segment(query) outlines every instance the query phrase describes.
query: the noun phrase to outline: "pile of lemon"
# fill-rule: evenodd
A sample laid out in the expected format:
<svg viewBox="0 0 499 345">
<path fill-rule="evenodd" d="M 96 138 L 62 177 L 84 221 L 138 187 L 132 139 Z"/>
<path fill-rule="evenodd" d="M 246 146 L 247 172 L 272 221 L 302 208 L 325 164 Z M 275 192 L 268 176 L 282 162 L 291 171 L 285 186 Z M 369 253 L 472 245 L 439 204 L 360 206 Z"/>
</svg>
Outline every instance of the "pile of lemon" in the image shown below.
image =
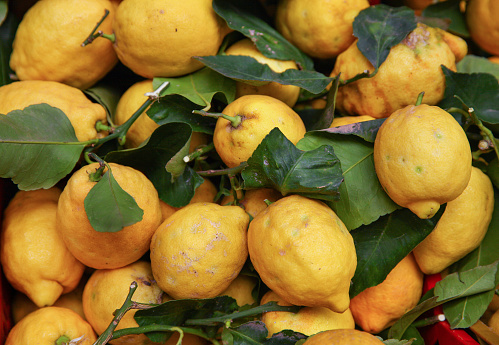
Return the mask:
<svg viewBox="0 0 499 345">
<path fill-rule="evenodd" d="M 471 146 L 463 127 L 451 114 L 436 105 L 444 97 L 445 79 L 440 66 L 456 71 L 456 63 L 469 54 L 466 40 L 443 30 L 420 24 L 400 43 L 393 47 L 375 75 L 339 87 L 336 97 L 336 115 L 331 127 L 384 118 L 374 143 L 374 165 L 379 182 L 392 201 L 423 219 L 431 219 L 445 203 L 446 209 L 433 232 L 393 269 L 384 282 L 350 298 L 349 289 L 358 264 L 354 241 L 345 224 L 325 202 L 296 194 L 284 195 L 273 189 L 239 190 L 222 200 L 219 186 L 207 176 L 187 206 L 174 207 L 161 200 L 153 183 L 139 170 L 112 162 L 106 165 L 121 188 L 131 196 L 143 212 L 141 220 L 114 232 L 96 232 L 85 210 L 85 200 L 96 182 L 92 177 L 101 165 L 80 163 L 62 184 L 46 189 L 19 190 L 4 210 L 0 242 L 1 266 L 6 277 L 16 292 L 12 304 L 14 326 L 6 338 L 6 345 L 46 342 L 61 344 L 92 344 L 108 327 L 127 296 L 133 280 L 139 285 L 132 299 L 139 304 L 156 304 L 179 299 L 201 299 L 230 295 L 241 307 L 274 301 L 283 306 L 303 306 L 298 312 L 270 311 L 258 316 L 267 328 L 269 337 L 287 329 L 306 335 L 306 344 L 384 344 L 379 334 L 416 306 L 422 296 L 424 274 L 440 273 L 479 246 L 489 227 L 494 207 L 494 187 L 488 175 L 474 165 Z M 108 136 L 110 130 L 99 125 L 125 123 L 153 92 L 153 78 L 186 76 L 205 66 L 193 57 L 221 54 L 251 56 L 277 73 L 301 67 L 294 61 L 281 61 L 264 56 L 249 37 L 223 48 L 224 38 L 233 30 L 214 12 L 211 0 L 41 0 L 32 4 L 23 15 L 13 42 L 10 67 L 15 74 L 12 82 L 0 87 L 0 114 L 43 102 L 62 110 L 70 121 L 80 142 Z M 272 82 L 257 84 L 238 80 L 235 100 L 224 108 L 212 136 L 194 131 L 189 152 L 212 142 L 218 157 L 228 170 L 245 163 L 270 131 L 276 127 L 295 145 L 306 135 L 305 123 L 298 114 L 300 87 Z M 330 75 L 346 80 L 374 68 L 358 49 L 351 25 L 359 12 L 371 6 L 367 0 L 281 0 L 270 5 L 261 0 L 279 33 L 314 60 L 331 61 Z M 472 41 L 492 57 L 499 54 L 499 2 L 491 0 L 468 0 L 465 7 Z M 112 115 L 82 92 L 103 79 L 119 64 L 125 66 L 137 77 L 121 97 Z M 126 132 L 126 149 L 140 147 L 160 125 L 143 113 Z M 208 338 L 186 328 L 181 336 L 172 336 L 167 344 L 192 344 L 221 343 L 219 337 Z M 113 344 L 153 344 L 145 334 L 131 334 L 109 341 Z M 116 329 L 137 327 L 134 308 L 123 316 Z M 398 1 L 419 13 L 433 1 Z M 81 47 L 98 22 L 104 35 Z M 490 325 L 499 333 L 499 312 L 490 318 Z M 325 99 L 317 99 L 314 106 L 325 108 Z M 422 89 L 425 93 L 422 104 L 415 104 Z M 255 269 L 251 275 L 244 268 L 246 264 Z"/>
</svg>

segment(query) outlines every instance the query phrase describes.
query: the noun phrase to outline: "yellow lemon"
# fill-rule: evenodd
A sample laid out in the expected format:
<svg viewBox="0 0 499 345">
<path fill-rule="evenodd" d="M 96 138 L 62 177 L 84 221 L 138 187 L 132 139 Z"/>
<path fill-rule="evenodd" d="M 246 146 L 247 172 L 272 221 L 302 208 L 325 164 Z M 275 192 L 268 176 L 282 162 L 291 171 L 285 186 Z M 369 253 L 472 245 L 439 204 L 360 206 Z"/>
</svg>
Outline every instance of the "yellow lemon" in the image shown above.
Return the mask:
<svg viewBox="0 0 499 345">
<path fill-rule="evenodd" d="M 3 272 L 13 287 L 25 294 L 39 307 L 52 305 L 63 294 L 71 291 L 76 288 L 84 272 L 84 265 L 77 260 L 66 247 L 56 228 L 56 216 L 58 200 L 61 193 L 60 189 L 54 187 L 50 189 L 42 189 L 30 191 L 18 191 L 5 209 L 1 233 L 0 255 Z"/>
<path fill-rule="evenodd" d="M 159 226 L 152 239 L 150 249 L 150 255 L 153 272 L 159 286 L 174 299 L 189 298 L 209 298 L 217 296 L 224 291 L 237 276 L 245 263 L 248 254 L 246 230 L 250 217 L 238 206 L 223 206 L 213 203 L 195 203 L 183 207 L 168 218 Z"/>
<path fill-rule="evenodd" d="M 221 296 L 227 295 L 235 299 L 238 305 L 238 306 L 253 305 L 257 302 L 253 295 L 253 291 L 257 285 L 258 279 L 255 277 L 244 274 L 239 274 L 230 284 L 224 291 L 219 294 Z"/>
<path fill-rule="evenodd" d="M 345 125 L 362 122 L 373 120 L 375 120 L 375 118 L 371 116 L 367 115 L 361 115 L 357 116 L 351 116 L 335 117 L 332 122 L 329 128 L 333 128 Z"/>
<path fill-rule="evenodd" d="M 240 123 L 235 126 L 232 122 L 224 118 L 220 117 L 217 121 L 213 137 L 213 141 L 217 152 L 224 163 L 229 167 L 234 167 L 247 160 L 268 133 L 276 127 L 285 135 L 288 140 L 295 144 L 305 135 L 306 130 L 303 122 L 297 113 L 285 103 L 273 97 L 262 95 L 248 95 L 238 98 L 225 107 L 222 113 L 231 117 L 240 119 Z"/>
<path fill-rule="evenodd" d="M 202 63 L 192 57 L 198 56 L 215 55 L 218 50 L 225 35 L 230 31 L 225 21 L 214 12 L 211 0 L 187 0 L 183 1 L 163 0 L 150 0 L 146 2 L 139 0 L 128 0 L 120 3 L 116 12 L 113 24 L 113 28 L 116 39 L 114 47 L 120 61 L 134 72 L 144 78 L 163 77 L 174 77 L 191 73 L 203 67 Z"/>
<path fill-rule="evenodd" d="M 351 83 L 341 86 L 338 90 L 336 104 L 337 108 L 340 112 L 352 115 L 364 114 L 377 118 L 388 117 L 392 112 L 415 102 L 421 92 L 425 91 L 424 104 L 435 105 L 443 98 L 445 87 L 445 78 L 441 68 L 441 64 L 455 72 L 456 62 L 466 55 L 467 45 L 464 40 L 440 29 L 429 27 L 423 24 L 418 24 L 417 28 L 410 33 L 402 42 L 391 48 L 390 52 L 387 58 L 381 65 L 376 75 L 371 78 L 363 78 Z M 337 58 L 331 76 L 334 77 L 341 73 L 341 80 L 347 80 L 367 70 L 373 72 L 374 68 L 369 61 L 359 50 L 356 41 Z"/>
<path fill-rule="evenodd" d="M 311 57 L 322 59 L 326 59 L 335 57 L 347 48 L 354 40 L 352 23 L 359 12 L 369 6 L 369 2 L 364 0 L 323 1 L 317 0 L 284 0 L 278 2 L 275 20 L 276 29 L 289 41 Z"/>
<path fill-rule="evenodd" d="M 113 313 L 123 305 L 129 292 L 130 285 L 135 281 L 137 284 L 137 288 L 132 296 L 132 300 L 138 303 L 155 304 L 159 304 L 166 301 L 170 298 L 160 289 L 155 281 L 152 272 L 150 262 L 140 260 L 124 267 L 112 269 L 98 269 L 91 275 L 84 288 L 82 299 L 84 313 L 87 319 L 97 334 L 103 333 L 112 321 L 114 317 Z M 126 344 L 135 343 L 146 344 L 153 343 L 143 334 L 124 336 L 112 341 L 113 344 Z M 120 321 L 116 329 L 120 329 L 132 327 L 139 327 L 134 318 L 135 313 L 138 309 L 133 309 L 125 313 Z"/>
<path fill-rule="evenodd" d="M 494 206 L 494 193 L 493 186 L 488 176 L 477 168 L 473 167 L 468 185 L 458 197 L 447 203 L 445 211 L 434 229 L 413 251 L 417 262 L 422 271 L 426 274 L 434 274 L 440 272 L 453 263 L 457 261 L 479 246 L 485 235 L 492 217 Z"/>
<path fill-rule="evenodd" d="M 497 334 L 499 334 L 499 311 L 496 311 L 491 317 L 488 322 L 488 326 Z"/>
<path fill-rule="evenodd" d="M 100 105 L 89 100 L 81 90 L 55 81 L 20 81 L 5 85 L 0 87 L 0 114 L 6 114 L 14 110 L 21 110 L 30 105 L 44 103 L 57 108 L 63 111 L 69 119 L 75 131 L 76 136 L 79 141 L 86 141 L 102 136 L 96 131 L 95 126 L 98 121 L 106 123 L 106 110 Z"/>
<path fill-rule="evenodd" d="M 109 163 L 114 177 L 120 187 L 133 197 L 138 205 L 143 211 L 142 220 L 134 224 L 126 226 L 118 232 L 98 232 L 91 225 L 84 207 L 84 201 L 88 193 L 97 182 L 90 181 L 89 174 L 95 172 L 99 166 L 98 162 L 83 167 L 73 173 L 64 189 L 58 202 L 57 219 L 57 229 L 72 254 L 79 260 L 87 266 L 98 269 L 103 268 L 116 268 L 125 266 L 138 260 L 148 251 L 151 237 L 161 222 L 162 217 L 158 194 L 153 184 L 143 173 L 130 167 L 113 163 Z"/>
<path fill-rule="evenodd" d="M 296 195 L 290 195 L 277 200 L 260 213 L 251 221 L 248 232 L 248 245 L 251 262 L 265 284 L 283 299 L 295 305 L 315 307 L 326 307 L 334 311 L 342 313 L 348 309 L 350 300 L 349 295 L 350 283 L 356 269 L 357 259 L 353 239 L 343 223 L 331 209 L 321 201 Z"/>
<path fill-rule="evenodd" d="M 395 266 L 382 283 L 367 289 L 352 298 L 350 306 L 355 322 L 365 331 L 376 334 L 391 326 L 408 311 L 417 305 L 421 297 L 423 289 L 423 274 L 420 270 L 416 262 L 412 253 L 410 253 Z"/>
<path fill-rule="evenodd" d="M 104 77 L 116 64 L 118 60 L 112 44 L 109 40 L 102 39 L 96 40 L 91 44 L 82 47 L 82 43 L 86 40 L 107 9 L 110 13 L 98 28 L 106 32 L 111 31 L 115 8 L 109 0 L 45 0 L 36 2 L 26 13 L 23 17 L 16 32 L 10 62 L 10 66 L 20 80 L 47 80 L 60 82 L 77 88 L 84 89 L 88 88 Z"/>
<path fill-rule="evenodd" d="M 303 344 L 310 345 L 341 345 L 345 344 L 354 345 L 380 345 L 385 343 L 370 333 L 359 330 L 353 329 L 338 329 L 336 330 L 330 330 L 318 333 L 308 338 Z"/>
<path fill-rule="evenodd" d="M 466 7 L 466 23 L 472 39 L 479 47 L 493 55 L 499 55 L 499 25 L 497 18 L 499 15 L 499 2 L 492 0 L 468 0 Z"/>
<path fill-rule="evenodd" d="M 309 336 L 324 331 L 334 329 L 355 329 L 355 323 L 350 308 L 341 314 L 324 307 L 305 307 L 300 309 L 297 313 L 277 311 L 263 313 L 261 318 L 269 332 L 268 337 L 287 329 L 292 330 Z M 262 298 L 260 304 L 264 304 L 275 300 L 279 305 L 286 306 L 293 306 L 287 302 L 272 291 L 268 291 Z"/>
<path fill-rule="evenodd" d="M 458 197 L 465 189 L 470 179 L 471 173 L 471 152 L 469 142 L 463 129 L 451 114 L 438 107 L 422 104 L 418 106 L 410 105 L 394 112 L 381 126 L 377 134 L 374 145 L 374 160 L 376 173 L 381 184 L 391 199 L 399 205 L 408 208 L 420 218 L 431 218 L 438 210 L 441 204 L 448 202 Z"/>
<path fill-rule="evenodd" d="M 249 214 L 254 218 L 260 212 L 264 210 L 268 206 L 265 200 L 269 202 L 274 202 L 281 198 L 282 198 L 282 194 L 276 190 L 271 188 L 260 188 L 258 189 L 252 189 L 244 191 L 244 197 L 241 192 L 241 198 L 239 201 L 239 205 Z M 234 197 L 232 194 L 223 198 L 221 204 L 224 205 L 228 204 L 234 201 Z M 239 192 L 238 195 L 239 198 Z"/>
<path fill-rule="evenodd" d="M 287 104 L 288 106 L 293 107 L 297 101 L 300 93 L 300 87 L 293 85 L 285 85 L 274 82 L 270 82 L 264 85 L 253 85 L 241 81 L 237 81 L 236 86 L 236 97 L 240 97 L 244 95 L 253 94 L 267 95 L 279 99 Z M 299 69 L 293 60 L 279 60 L 268 58 L 262 54 L 250 39 L 243 39 L 230 46 L 225 52 L 228 55 L 233 55 L 248 56 L 256 59 L 259 63 L 268 65 L 269 68 L 275 72 L 280 73 L 290 69 Z"/>
<path fill-rule="evenodd" d="M 92 345 L 97 339 L 91 325 L 75 312 L 70 309 L 52 306 L 41 308 L 27 315 L 15 325 L 10 331 L 6 340 L 5 345 L 16 345 L 20 344 L 31 345 L 39 344 L 46 345 L 53 345 L 58 341 L 66 343 L 72 342 L 82 345 Z"/>
</svg>

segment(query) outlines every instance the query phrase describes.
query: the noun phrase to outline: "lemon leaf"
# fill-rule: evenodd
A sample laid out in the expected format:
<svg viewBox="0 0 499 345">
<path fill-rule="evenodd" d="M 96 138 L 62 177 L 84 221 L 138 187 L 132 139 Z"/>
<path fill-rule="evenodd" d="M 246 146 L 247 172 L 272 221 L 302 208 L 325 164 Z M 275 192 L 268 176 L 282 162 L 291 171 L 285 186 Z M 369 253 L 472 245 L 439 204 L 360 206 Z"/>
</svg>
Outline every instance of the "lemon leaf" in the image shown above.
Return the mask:
<svg viewBox="0 0 499 345">
<path fill-rule="evenodd" d="M 241 33 L 252 40 L 263 55 L 269 58 L 281 60 L 293 60 L 304 69 L 309 70 L 313 70 L 313 60 L 288 41 L 276 30 L 270 25 L 260 18 L 260 14 L 257 7 L 254 3 L 241 0 L 236 1 L 232 0 L 213 0 L 213 7 L 216 13 L 225 20 L 230 28 Z"/>
<path fill-rule="evenodd" d="M 421 21 L 425 22 L 425 18 L 439 18 L 449 22 L 444 29 L 462 37 L 469 37 L 469 32 L 467 28 L 465 17 L 464 13 L 460 11 L 460 0 L 448 0 L 450 1 L 441 2 L 432 4 L 424 9 L 422 13 L 423 19 L 422 17 Z"/>
<path fill-rule="evenodd" d="M 465 73 L 469 74 L 474 73 L 487 73 L 491 74 L 499 80 L 499 64 L 494 63 L 487 59 L 488 58 L 472 55 L 467 55 L 460 61 L 456 65 L 458 73 Z"/>
<path fill-rule="evenodd" d="M 324 74 L 310 70 L 303 70 L 289 69 L 281 73 L 275 72 L 266 64 L 261 64 L 255 59 L 248 56 L 226 55 L 217 55 L 215 56 L 208 56 L 196 57 L 196 59 L 208 67 L 227 77 L 250 84 L 258 86 L 272 81 L 285 85 L 293 85 L 298 86 L 314 94 L 322 92 L 333 79 L 325 76 Z"/>
<path fill-rule="evenodd" d="M 251 344 L 258 345 L 256 344 L 275 345 L 294 345 L 297 341 L 308 338 L 307 336 L 301 333 L 295 332 L 291 330 L 285 330 L 274 334 L 269 338 L 267 338 L 268 331 L 265 325 L 262 321 L 251 321 L 236 327 L 224 328 L 222 335 L 223 342 L 227 344 L 242 345 Z"/>
<path fill-rule="evenodd" d="M 3 24 L 7 16 L 8 12 L 8 1 L 6 0 L 0 0 L 0 25 Z"/>
<path fill-rule="evenodd" d="M 493 75 L 486 73 L 458 73 L 453 71 L 442 65 L 441 67 L 445 76 L 446 82 L 446 87 L 442 101 L 438 104 L 441 108 L 445 109 L 453 107 L 462 108 L 462 103 L 454 96 L 459 96 L 467 106 L 473 108 L 478 118 L 482 121 L 491 124 L 499 124 L 499 85 L 498 81 Z"/>
<path fill-rule="evenodd" d="M 15 110 L 5 115 L 0 115 L 0 165 L 0 177 L 9 178 L 22 190 L 31 190 L 51 187 L 71 172 L 78 161 L 86 144 L 78 141 L 71 123 L 67 117 L 60 109 L 44 104 L 30 105 L 22 110 Z"/>
<path fill-rule="evenodd" d="M 404 6 L 400 7 L 391 7 L 387 5 L 382 4 L 374 6 L 371 6 L 361 11 L 354 20 L 353 25 L 353 35 L 358 38 L 357 46 L 362 53 L 371 63 L 377 69 L 386 60 L 391 48 L 401 42 L 410 32 L 416 28 L 416 21 L 414 11 Z"/>
<path fill-rule="evenodd" d="M 0 85 L 4 85 L 9 83 L 12 81 L 9 76 L 12 72 L 9 65 L 10 56 L 12 52 L 12 42 L 13 42 L 19 21 L 15 16 L 15 15 L 9 12 L 0 27 Z"/>
<path fill-rule="evenodd" d="M 98 232 L 117 232 L 121 230 L 125 227 L 136 223 L 142 220 L 143 214 L 143 210 L 139 207 L 134 198 L 121 188 L 112 174 L 112 172 L 109 168 L 104 174 L 100 180 L 93 186 L 87 195 L 84 200 L 84 207 L 91 226 Z"/>
<path fill-rule="evenodd" d="M 182 155 L 176 155 L 189 146 L 192 130 L 189 124 L 175 122 L 162 125 L 155 130 L 145 144 L 137 148 L 110 152 L 105 157 L 105 161 L 130 166 L 144 173 L 154 185 L 158 192 L 160 199 L 174 207 L 181 207 L 187 205 L 194 195 L 195 189 L 201 185 L 204 181 L 196 172 L 182 161 Z M 166 169 L 168 164 L 169 166 L 170 172 Z M 171 172 L 177 175 L 174 177 Z"/>
<path fill-rule="evenodd" d="M 335 200 L 339 198 L 338 189 L 343 179 L 338 160 L 331 146 L 322 146 L 310 151 L 301 151 L 281 133 L 277 126 L 264 138 L 247 162 L 248 166 L 241 173 L 244 183 L 244 188 L 248 189 L 255 188 L 273 188 L 285 195 L 292 193 L 324 200 Z"/>
</svg>

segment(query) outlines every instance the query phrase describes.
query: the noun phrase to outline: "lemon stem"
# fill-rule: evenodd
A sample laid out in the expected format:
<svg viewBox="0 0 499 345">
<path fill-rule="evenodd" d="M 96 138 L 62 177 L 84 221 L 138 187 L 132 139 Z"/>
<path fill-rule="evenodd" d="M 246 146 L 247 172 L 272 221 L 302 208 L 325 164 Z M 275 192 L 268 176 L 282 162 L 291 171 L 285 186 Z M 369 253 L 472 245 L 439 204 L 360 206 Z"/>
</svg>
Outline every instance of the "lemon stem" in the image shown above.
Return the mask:
<svg viewBox="0 0 499 345">
<path fill-rule="evenodd" d="M 236 174 L 240 172 L 249 165 L 248 164 L 247 162 L 242 162 L 239 166 L 231 168 L 216 170 L 212 170 L 198 171 L 197 174 L 201 176 L 219 176 L 223 175 Z"/>
<path fill-rule="evenodd" d="M 184 155 L 183 161 L 186 163 L 188 163 L 198 158 L 208 152 L 212 151 L 214 148 L 214 144 L 213 142 L 209 144 L 198 148 L 191 153 L 185 156 Z"/>
<path fill-rule="evenodd" d="M 105 34 L 101 31 L 96 31 L 110 13 L 110 11 L 106 9 L 103 17 L 101 18 L 92 31 L 85 41 L 83 42 L 81 46 L 84 47 L 89 44 L 90 44 L 98 37 L 104 37 L 110 39 L 114 44 L 115 38 L 114 34 L 109 35 Z"/>
<path fill-rule="evenodd" d="M 90 173 L 89 176 L 89 180 L 92 182 L 97 182 L 102 178 L 106 164 L 103 160 L 94 153 L 88 153 L 88 157 L 93 159 L 99 163 L 99 167 L 94 173 Z"/>
<path fill-rule="evenodd" d="M 421 327 L 427 326 L 440 322 L 445 321 L 446 319 L 444 314 L 439 314 L 434 316 L 433 316 L 423 319 L 416 321 L 412 324 L 413 326 L 418 328 Z"/>
<path fill-rule="evenodd" d="M 425 93 L 423 92 L 425 91 L 422 92 L 419 94 L 415 105 L 418 106 L 422 104 L 423 98 Z"/>
<path fill-rule="evenodd" d="M 55 345 L 62 345 L 66 344 L 71 340 L 68 336 L 64 335 L 61 336 L 55 341 Z"/>
<path fill-rule="evenodd" d="M 113 132 L 115 127 L 111 126 L 109 126 L 105 124 L 101 121 L 97 121 L 95 125 L 95 128 L 97 132 L 104 131 Z"/>
<path fill-rule="evenodd" d="M 242 117 L 239 115 L 234 116 L 234 117 L 221 113 L 217 113 L 207 112 L 203 110 L 193 110 L 192 113 L 194 114 L 215 118 L 219 118 L 221 117 L 227 120 L 231 123 L 232 127 L 236 128 L 240 125 L 242 121 Z"/>
</svg>

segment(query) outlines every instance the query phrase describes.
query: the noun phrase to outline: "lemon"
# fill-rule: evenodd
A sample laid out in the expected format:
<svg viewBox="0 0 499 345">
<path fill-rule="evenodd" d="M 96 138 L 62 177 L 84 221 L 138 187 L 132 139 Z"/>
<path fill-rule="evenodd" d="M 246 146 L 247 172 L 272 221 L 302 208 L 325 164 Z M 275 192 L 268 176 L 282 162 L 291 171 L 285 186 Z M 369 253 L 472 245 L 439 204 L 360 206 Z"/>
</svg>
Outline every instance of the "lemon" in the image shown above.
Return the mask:
<svg viewBox="0 0 499 345">
<path fill-rule="evenodd" d="M 489 177 L 477 168 L 473 167 L 468 185 L 458 197 L 447 203 L 445 211 L 434 229 L 414 250 L 415 258 L 421 269 L 426 274 L 434 274 L 440 272 L 453 263 L 457 261 L 479 246 L 485 235 L 491 220 L 494 207 L 494 189 Z"/>
<path fill-rule="evenodd" d="M 273 81 L 263 85 L 253 85 L 240 81 L 236 81 L 236 98 L 240 97 L 244 95 L 253 94 L 267 95 L 278 99 L 286 103 L 288 106 L 293 107 L 296 103 L 298 99 L 300 91 L 300 87 L 293 85 L 283 85 Z M 298 69 L 297 64 L 291 60 L 278 60 L 269 58 L 262 54 L 250 39 L 243 39 L 230 46 L 225 52 L 228 55 L 233 55 L 248 56 L 256 59 L 259 63 L 268 65 L 269 68 L 275 72 L 280 73 L 290 69 Z"/>
<path fill-rule="evenodd" d="M 472 39 L 480 48 L 493 55 L 499 55 L 499 24 L 496 19 L 499 15 L 499 3 L 494 0 L 468 0 L 465 13 L 467 26 Z"/>
<path fill-rule="evenodd" d="M 95 40 L 91 45 L 81 46 L 104 15 L 106 9 L 110 12 L 99 28 L 105 32 L 111 31 L 115 8 L 109 0 L 46 0 L 36 2 L 24 15 L 16 32 L 10 62 L 10 66 L 20 80 L 47 80 L 60 82 L 77 88 L 84 89 L 88 88 L 104 77 L 116 64 L 118 60 L 110 41 L 103 39 Z"/>
<path fill-rule="evenodd" d="M 76 258 L 87 266 L 98 269 L 105 268 L 116 268 L 125 266 L 138 260 L 148 251 L 151 237 L 161 222 L 162 216 L 158 194 L 153 184 L 143 173 L 130 167 L 113 163 L 109 163 L 114 177 L 120 187 L 133 197 L 138 205 L 143 211 L 143 216 L 141 221 L 125 227 L 117 232 L 98 232 L 90 224 L 84 206 L 84 201 L 88 193 L 97 182 L 90 181 L 89 174 L 95 172 L 99 166 L 98 162 L 83 167 L 73 173 L 69 179 L 59 199 L 57 213 L 57 229 L 70 251 Z"/>
<path fill-rule="evenodd" d="M 488 322 L 488 326 L 497 334 L 499 334 L 499 311 L 496 311 L 491 317 Z"/>
<path fill-rule="evenodd" d="M 470 179 L 471 173 L 471 152 L 469 142 L 463 129 L 451 114 L 438 107 L 422 104 L 418 106 L 407 106 L 394 112 L 381 126 L 377 134 L 374 145 L 374 160 L 377 177 L 390 198 L 399 205 L 408 208 L 420 218 L 431 218 L 438 210 L 441 204 L 448 202 L 458 197 L 465 189 Z"/>
<path fill-rule="evenodd" d="M 75 131 L 76 136 L 79 141 L 86 141 L 103 136 L 95 130 L 95 126 L 98 121 L 106 123 L 106 110 L 100 105 L 89 100 L 81 90 L 55 81 L 42 81 L 34 80 L 32 81 L 20 81 L 11 83 L 0 87 L 0 114 L 6 114 L 14 110 L 21 110 L 30 105 L 44 103 L 57 108 L 63 111 L 69 119 Z"/>
<path fill-rule="evenodd" d="M 351 116 L 335 117 L 332 122 L 329 128 L 333 128 L 345 125 L 362 122 L 373 120 L 375 120 L 375 118 L 371 116 L 367 115 L 359 115 L 357 116 Z"/>
<path fill-rule="evenodd" d="M 154 279 L 152 272 L 150 262 L 140 260 L 124 267 L 112 269 L 97 269 L 89 278 L 84 288 L 82 299 L 84 313 L 87 319 L 97 334 L 103 333 L 112 321 L 115 315 L 113 313 L 122 306 L 125 301 L 129 291 L 130 286 L 134 280 L 137 284 L 137 288 L 132 296 L 132 300 L 138 303 L 153 304 L 160 304 L 170 299 L 158 286 Z M 132 343 L 143 344 L 153 343 L 148 339 L 144 333 L 124 336 L 112 341 L 112 344 L 128 344 Z M 138 309 L 132 309 L 124 314 L 116 329 L 120 329 L 139 326 L 134 318 L 135 313 Z"/>
<path fill-rule="evenodd" d="M 187 0 L 183 1 L 163 0 L 150 0 L 146 2 L 139 0 L 128 0 L 120 3 L 116 12 L 113 24 L 113 29 L 116 39 L 114 47 L 120 61 L 134 72 L 144 78 L 163 77 L 174 77 L 189 74 L 203 67 L 202 63 L 192 57 L 198 56 L 215 55 L 218 50 L 225 35 L 230 31 L 225 21 L 217 15 L 213 9 L 211 0 Z"/>
<path fill-rule="evenodd" d="M 295 144 L 305 135 L 306 130 L 303 122 L 297 113 L 285 103 L 275 98 L 264 95 L 247 95 L 238 98 L 226 106 L 222 113 L 231 117 L 239 116 L 241 122 L 236 127 L 227 119 L 220 117 L 217 121 L 213 137 L 213 141 L 217 152 L 224 163 L 229 167 L 234 167 L 247 160 L 268 133 L 276 127 L 285 135 L 288 140 Z"/>
<path fill-rule="evenodd" d="M 238 305 L 238 306 L 253 305 L 257 302 L 253 295 L 253 291 L 257 285 L 258 279 L 255 277 L 244 274 L 239 274 L 230 284 L 224 291 L 219 294 L 221 296 L 227 295 L 235 299 Z"/>
<path fill-rule="evenodd" d="M 150 249 L 150 255 L 153 273 L 158 285 L 174 299 L 189 298 L 209 298 L 217 296 L 224 291 L 237 276 L 245 263 L 248 254 L 246 229 L 250 218 L 239 206 L 223 206 L 213 203 L 193 203 L 182 208 L 169 217 L 159 226 L 152 239 Z"/>
<path fill-rule="evenodd" d="M 39 309 L 29 314 L 17 323 L 10 331 L 6 340 L 5 345 L 16 345 L 20 344 L 31 345 L 39 344 L 44 345 L 54 345 L 59 338 L 64 339 L 66 343 L 72 342 L 82 345 L 92 345 L 97 339 L 95 334 L 89 323 L 83 319 L 75 312 L 69 309 L 58 307 L 51 306 Z"/>
<path fill-rule="evenodd" d="M 319 332 L 334 329 L 355 329 L 355 323 L 350 308 L 341 314 L 324 307 L 303 307 L 296 313 L 277 311 L 263 313 L 261 318 L 269 332 L 268 337 L 287 329 L 310 336 Z M 281 298 L 271 290 L 262 297 L 261 304 L 267 303 L 271 301 L 276 301 L 279 305 L 288 306 L 292 305 Z"/>
<path fill-rule="evenodd" d="M 417 28 L 410 33 L 402 42 L 392 47 L 386 59 L 379 68 L 375 76 L 371 78 L 363 78 L 340 87 L 337 94 L 336 107 L 340 112 L 350 115 L 367 115 L 377 118 L 387 117 L 393 112 L 415 102 L 421 92 L 425 91 L 424 104 L 435 105 L 443 98 L 445 89 L 445 77 L 441 68 L 441 64 L 456 72 L 456 62 L 467 54 L 467 45 L 464 40 L 441 29 L 429 27 L 423 24 L 418 24 Z M 335 77 L 341 73 L 341 80 L 348 80 L 365 71 L 373 72 L 374 68 L 367 58 L 361 53 L 355 41 L 350 47 L 337 57 L 331 77 Z"/>
<path fill-rule="evenodd" d="M 240 196 L 239 206 L 243 208 L 250 216 L 254 218 L 257 214 L 263 210 L 268 207 L 266 200 L 269 202 L 274 202 L 283 197 L 279 191 L 271 188 L 259 188 L 255 189 L 246 190 L 243 196 L 242 192 L 237 194 L 239 198 Z M 233 194 L 232 194 L 223 198 L 221 204 L 226 205 L 231 203 L 235 200 Z"/>
<path fill-rule="evenodd" d="M 385 343 L 370 333 L 359 330 L 353 329 L 338 329 L 336 330 L 330 330 L 321 332 L 308 338 L 303 344 L 310 345 L 341 345 L 345 344 L 354 345 L 380 345 Z"/>
<path fill-rule="evenodd" d="M 364 0 L 323 1 L 316 0 L 284 0 L 278 2 L 275 19 L 275 25 L 277 30 L 289 41 L 311 57 L 322 59 L 326 59 L 335 57 L 347 48 L 354 40 L 352 23 L 359 12 L 369 6 L 369 2 Z"/>
<path fill-rule="evenodd" d="M 410 253 L 395 266 L 387 276 L 383 282 L 375 286 L 368 288 L 352 298 L 350 306 L 355 322 L 365 331 L 376 334 L 391 326 L 407 312 L 417 305 L 421 297 L 423 289 L 423 275 L 416 262 L 412 253 Z"/>
<path fill-rule="evenodd" d="M 62 294 L 74 290 L 78 284 L 84 272 L 84 265 L 77 260 L 66 247 L 56 228 L 56 216 L 58 200 L 61 193 L 60 189 L 54 187 L 49 189 L 42 189 L 30 191 L 18 191 L 5 209 L 1 233 L 0 254 L 2 269 L 11 285 L 16 289 L 24 293 L 39 307 L 52 305 Z"/>
<path fill-rule="evenodd" d="M 348 309 L 350 300 L 349 295 L 350 283 L 356 269 L 357 259 L 353 239 L 343 223 L 329 207 L 320 201 L 296 195 L 290 195 L 277 200 L 260 213 L 251 221 L 248 232 L 248 245 L 251 262 L 265 284 L 278 295 L 288 302 L 296 305 L 314 307 L 326 307 L 336 312 L 342 313 Z"/>
</svg>

